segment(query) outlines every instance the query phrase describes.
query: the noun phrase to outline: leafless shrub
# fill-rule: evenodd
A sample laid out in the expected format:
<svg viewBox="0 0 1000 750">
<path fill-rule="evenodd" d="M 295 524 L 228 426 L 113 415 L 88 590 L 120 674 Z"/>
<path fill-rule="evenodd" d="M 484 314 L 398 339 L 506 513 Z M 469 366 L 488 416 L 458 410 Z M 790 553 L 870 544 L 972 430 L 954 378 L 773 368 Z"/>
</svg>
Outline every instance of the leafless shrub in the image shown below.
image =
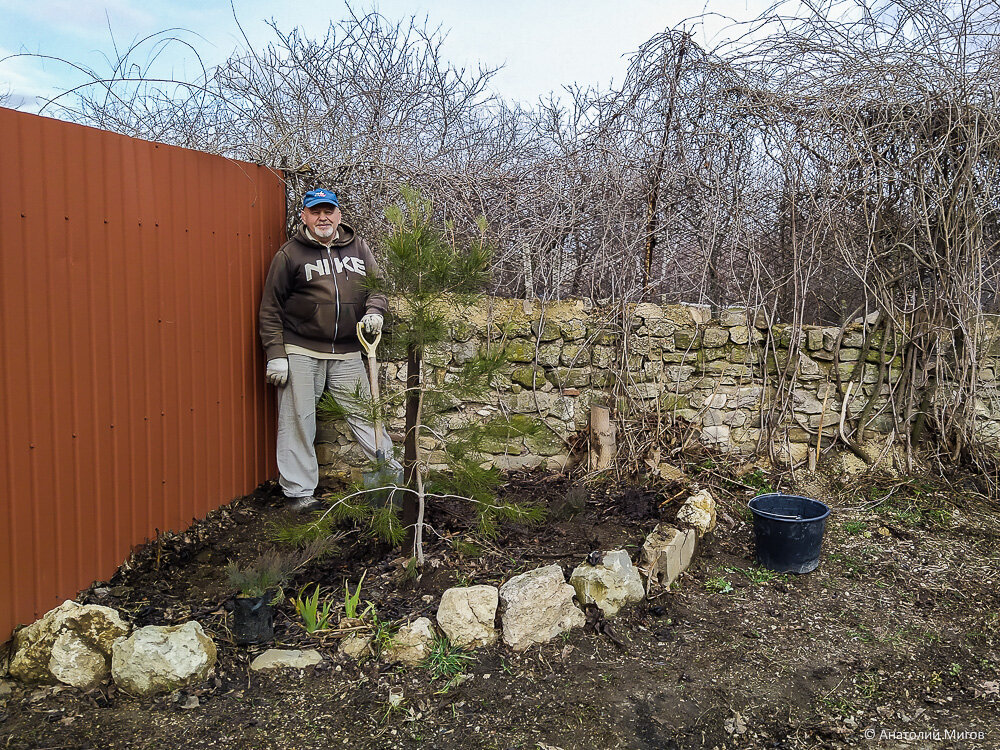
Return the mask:
<svg viewBox="0 0 1000 750">
<path fill-rule="evenodd" d="M 986 0 L 819 0 L 805 4 L 781 4 L 737 33 L 739 39 L 709 51 L 698 44 L 688 24 L 653 36 L 634 56 L 622 86 L 608 91 L 573 87 L 531 109 L 512 107 L 487 94 L 491 69 L 458 70 L 441 56 L 442 33 L 412 19 L 395 23 L 376 13 L 350 15 L 318 39 L 273 27 L 274 41 L 261 51 L 246 48 L 188 83 L 148 77 L 130 48 L 66 108 L 68 115 L 98 126 L 262 163 L 284 170 L 292 196 L 319 182 L 343 192 L 353 222 L 374 239 L 384 232 L 383 206 L 394 199 L 399 183 L 410 183 L 448 215 L 456 232 L 471 231 L 476 216 L 485 215 L 496 234 L 495 293 L 549 299 L 576 295 L 624 302 L 646 299 L 747 305 L 776 322 L 843 324 L 878 311 L 873 341 L 900 356 L 865 384 L 864 362 L 837 379 L 841 397 L 852 382 L 872 396 L 843 438 L 857 450 L 879 393 L 892 380 L 891 407 L 899 435 L 911 443 L 930 430 L 950 457 L 988 458 L 974 431 L 985 313 L 997 309 L 1000 7 Z M 777 369 L 777 398 L 762 427 L 771 428 L 787 416 L 795 368 Z M 145 44 L 184 43 L 177 34 L 165 33 Z"/>
</svg>

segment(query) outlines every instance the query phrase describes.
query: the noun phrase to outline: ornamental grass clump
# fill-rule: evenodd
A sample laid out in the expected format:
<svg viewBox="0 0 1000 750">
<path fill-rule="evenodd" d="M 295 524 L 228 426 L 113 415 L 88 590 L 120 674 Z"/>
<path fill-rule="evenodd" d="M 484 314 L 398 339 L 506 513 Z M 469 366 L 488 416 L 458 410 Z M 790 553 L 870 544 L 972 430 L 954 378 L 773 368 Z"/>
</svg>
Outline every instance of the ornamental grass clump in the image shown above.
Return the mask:
<svg viewBox="0 0 1000 750">
<path fill-rule="evenodd" d="M 268 548 L 246 566 L 232 560 L 228 561 L 224 569 L 230 586 L 242 598 L 259 598 L 272 593 L 272 605 L 280 602 L 284 595 L 283 589 L 295 574 L 311 561 L 330 553 L 334 548 L 339 535 L 334 534 L 302 542 L 297 548 L 284 550 L 275 548 Z"/>
<path fill-rule="evenodd" d="M 431 652 L 426 661 L 426 665 L 431 674 L 431 682 L 442 678 L 448 682 L 442 692 L 445 692 L 456 684 L 457 679 L 464 674 L 469 662 L 473 659 L 471 655 L 451 645 L 447 637 L 437 635 L 435 639 Z"/>
<path fill-rule="evenodd" d="M 321 585 L 316 584 L 311 596 L 305 593 L 309 583 L 298 592 L 293 601 L 296 612 L 302 619 L 304 627 L 309 634 L 321 630 L 325 630 L 329 626 L 332 614 L 333 602 L 329 597 L 321 601 L 320 596 Z"/>
<path fill-rule="evenodd" d="M 370 601 L 364 611 L 359 611 L 361 600 L 361 589 L 367 570 L 362 574 L 355 589 L 352 593 L 348 582 L 345 580 L 344 586 L 345 592 L 344 611 L 346 619 L 353 620 L 362 619 L 375 608 Z"/>
</svg>

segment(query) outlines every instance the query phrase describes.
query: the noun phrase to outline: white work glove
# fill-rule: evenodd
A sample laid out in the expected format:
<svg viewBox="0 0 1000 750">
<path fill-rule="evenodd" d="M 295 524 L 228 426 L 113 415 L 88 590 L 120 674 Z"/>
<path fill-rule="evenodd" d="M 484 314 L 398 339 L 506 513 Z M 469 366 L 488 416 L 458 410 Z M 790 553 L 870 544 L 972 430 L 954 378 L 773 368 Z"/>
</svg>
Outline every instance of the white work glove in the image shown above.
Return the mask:
<svg viewBox="0 0 1000 750">
<path fill-rule="evenodd" d="M 365 315 L 360 321 L 366 332 L 373 335 L 377 335 L 381 332 L 383 324 L 383 315 L 375 313 L 371 313 Z"/>
<path fill-rule="evenodd" d="M 278 387 L 284 386 L 287 383 L 289 366 L 287 358 L 277 358 L 268 361 L 267 363 L 265 376 L 268 382 Z"/>
</svg>

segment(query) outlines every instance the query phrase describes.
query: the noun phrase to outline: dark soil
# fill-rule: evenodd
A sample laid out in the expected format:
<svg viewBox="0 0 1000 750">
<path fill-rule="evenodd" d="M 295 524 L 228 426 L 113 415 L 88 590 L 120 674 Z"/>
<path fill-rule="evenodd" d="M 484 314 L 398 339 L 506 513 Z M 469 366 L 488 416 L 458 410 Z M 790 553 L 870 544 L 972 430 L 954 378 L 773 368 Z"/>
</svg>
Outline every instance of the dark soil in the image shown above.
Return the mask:
<svg viewBox="0 0 1000 750">
<path fill-rule="evenodd" d="M 155 699 L 136 699 L 108 685 L 85 694 L 73 689 L 0 682 L 0 747 L 5 748 L 474 748 L 1000 748 L 1000 645 L 1000 559 L 997 508 L 982 498 L 912 483 L 899 486 L 870 510 L 851 510 L 881 496 L 867 478 L 843 499 L 824 497 L 832 506 L 820 568 L 804 576 L 772 575 L 753 564 L 752 525 L 744 503 L 754 492 L 727 481 L 713 488 L 721 509 L 718 529 L 701 541 L 695 563 L 672 590 L 543 646 L 516 653 L 501 645 L 474 652 L 458 685 L 432 678 L 428 668 L 401 668 L 371 659 L 358 663 L 337 652 L 338 637 L 306 635 L 287 598 L 276 614 L 276 647 L 319 649 L 325 661 L 303 672 L 251 673 L 247 665 L 264 647 L 234 646 L 223 565 L 230 559 L 248 561 L 267 545 L 268 522 L 286 516 L 266 488 L 217 512 L 186 533 L 146 545 L 111 581 L 96 585 L 78 600 L 117 607 L 139 625 L 200 621 L 220 647 L 215 675 L 203 684 Z M 513 477 L 503 491 L 508 497 L 546 504 L 555 514 L 543 527 L 507 525 L 491 543 L 474 537 L 466 511 L 458 504 L 434 507 L 426 570 L 418 581 L 407 580 L 401 553 L 350 533 L 337 553 L 299 572 L 288 593 L 313 580 L 337 594 L 367 571 L 361 594 L 383 620 L 434 616 L 441 592 L 450 585 L 500 582 L 517 573 L 558 562 L 567 574 L 593 550 L 628 549 L 634 557 L 655 522 L 674 513 L 680 486 L 640 487 L 610 482 L 582 487 L 559 475 Z M 403 702 L 394 710 L 388 701 L 390 689 L 402 690 Z"/>
</svg>

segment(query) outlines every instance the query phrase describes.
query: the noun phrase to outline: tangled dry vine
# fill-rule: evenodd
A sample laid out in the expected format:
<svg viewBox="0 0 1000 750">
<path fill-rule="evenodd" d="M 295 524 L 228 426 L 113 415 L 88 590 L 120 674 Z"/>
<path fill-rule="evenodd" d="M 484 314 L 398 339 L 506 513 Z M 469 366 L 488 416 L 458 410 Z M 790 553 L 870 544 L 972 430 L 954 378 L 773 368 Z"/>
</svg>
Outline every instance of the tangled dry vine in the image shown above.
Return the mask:
<svg viewBox="0 0 1000 750">
<path fill-rule="evenodd" d="M 726 41 L 711 50 L 698 42 L 696 18 L 654 36 L 634 54 L 623 84 L 607 90 L 573 86 L 530 107 L 509 104 L 489 93 L 494 68 L 457 69 L 442 54 L 443 32 L 413 18 L 399 22 L 351 9 L 319 39 L 273 26 L 273 41 L 260 51 L 247 44 L 222 64 L 186 81 L 154 77 L 151 66 L 165 44 L 192 44 L 174 30 L 142 40 L 110 62 L 107 75 L 88 70 L 86 83 L 50 105 L 62 116 L 131 135 L 258 162 L 283 170 L 291 195 L 316 182 L 337 186 L 361 230 L 372 237 L 387 233 L 383 211 L 402 182 L 417 187 L 460 232 L 474 233 L 480 215 L 496 230 L 493 293 L 546 300 L 583 296 L 622 304 L 644 300 L 746 306 L 772 322 L 846 324 L 858 317 L 875 328 L 872 338 L 903 376 L 893 379 L 891 407 L 898 437 L 911 449 L 929 435 L 947 461 L 970 460 L 996 475 L 995 449 L 973 430 L 975 410 L 991 395 L 981 387 L 980 353 L 993 343 L 989 316 L 997 307 L 998 168 L 1000 164 L 1000 6 L 987 0 L 820 0 L 806 4 L 781 2 L 750 24 L 734 25 Z M 773 406 L 765 430 L 786 412 L 796 373 L 790 365 L 772 374 Z M 862 446 L 873 398 L 838 432 L 849 448 L 870 461 Z M 862 378 L 864 357 L 836 383 L 839 399 Z M 882 364 L 875 392 L 890 387 Z"/>
</svg>

